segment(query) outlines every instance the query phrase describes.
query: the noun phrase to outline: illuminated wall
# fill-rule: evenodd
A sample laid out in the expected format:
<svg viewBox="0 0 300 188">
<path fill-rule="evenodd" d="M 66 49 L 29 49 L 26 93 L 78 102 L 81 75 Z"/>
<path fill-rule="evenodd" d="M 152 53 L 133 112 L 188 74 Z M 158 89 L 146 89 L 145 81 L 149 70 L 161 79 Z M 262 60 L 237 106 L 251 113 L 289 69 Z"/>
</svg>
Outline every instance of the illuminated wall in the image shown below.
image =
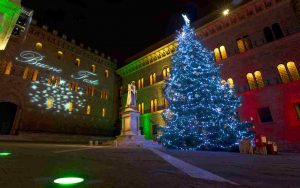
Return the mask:
<svg viewBox="0 0 300 188">
<path fill-rule="evenodd" d="M 0 50 L 4 50 L 6 46 L 11 35 L 13 29 L 21 12 L 21 7 L 19 4 L 13 3 L 8 0 L 1 0 L 0 3 Z"/>
<path fill-rule="evenodd" d="M 31 22 L 24 42 L 19 42 L 18 37 L 13 37 L 8 43 L 5 50 L 0 51 L 0 101 L 10 101 L 18 106 L 19 111 L 14 122 L 16 122 L 12 130 L 11 134 L 23 132 L 47 132 L 67 134 L 78 134 L 112 136 L 114 129 L 114 125 L 118 116 L 117 112 L 118 108 L 117 91 L 118 86 L 116 82 L 115 71 L 116 64 L 110 58 L 84 47 L 77 45 L 74 42 L 67 40 L 65 36 L 61 38 L 54 32 L 50 32 L 43 28 L 36 26 L 36 22 Z"/>
</svg>

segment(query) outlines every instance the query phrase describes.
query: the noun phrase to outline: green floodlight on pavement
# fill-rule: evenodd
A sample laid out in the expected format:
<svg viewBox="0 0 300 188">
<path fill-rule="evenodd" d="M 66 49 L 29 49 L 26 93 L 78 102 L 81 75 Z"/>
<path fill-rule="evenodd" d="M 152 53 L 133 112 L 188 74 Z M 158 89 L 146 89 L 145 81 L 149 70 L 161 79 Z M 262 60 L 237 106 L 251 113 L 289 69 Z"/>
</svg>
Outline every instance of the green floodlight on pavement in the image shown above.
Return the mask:
<svg viewBox="0 0 300 188">
<path fill-rule="evenodd" d="M 83 178 L 73 177 L 67 177 L 63 178 L 59 178 L 54 180 L 54 183 L 61 185 L 64 185 L 65 186 L 77 184 L 83 182 L 84 180 Z"/>
<path fill-rule="evenodd" d="M 12 154 L 9 152 L 0 152 L 0 157 L 3 156 L 8 156 Z"/>
</svg>

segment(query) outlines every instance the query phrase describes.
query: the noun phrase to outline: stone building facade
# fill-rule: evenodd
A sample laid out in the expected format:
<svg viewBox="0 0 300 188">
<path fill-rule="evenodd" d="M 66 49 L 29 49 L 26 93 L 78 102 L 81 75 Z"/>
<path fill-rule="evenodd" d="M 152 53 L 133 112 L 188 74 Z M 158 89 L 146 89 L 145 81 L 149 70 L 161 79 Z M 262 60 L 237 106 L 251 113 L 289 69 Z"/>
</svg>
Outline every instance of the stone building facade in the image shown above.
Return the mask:
<svg viewBox="0 0 300 188">
<path fill-rule="evenodd" d="M 252 121 L 255 132 L 266 136 L 268 140 L 276 141 L 280 146 L 286 150 L 300 149 L 300 85 L 298 68 L 300 67 L 300 53 L 299 49 L 300 39 L 300 0 L 253 0 L 231 10 L 229 15 L 211 15 L 194 23 L 197 35 L 206 46 L 214 52 L 216 63 L 220 65 L 223 79 L 235 90 L 236 94 L 242 96 L 242 106 L 237 110 L 242 121 Z M 123 108 L 126 97 L 126 86 L 130 81 L 135 81 L 139 88 L 137 101 L 141 117 L 142 130 L 148 140 L 153 138 L 157 132 L 157 127 L 166 125 L 160 113 L 168 106 L 168 102 L 164 99 L 162 90 L 165 78 L 170 74 L 171 57 L 176 50 L 176 43 L 173 36 L 170 37 L 154 45 L 130 59 L 129 64 L 116 71 L 123 78 L 122 101 Z"/>
<path fill-rule="evenodd" d="M 36 20 L 30 24 L 20 17 L 7 46 L 5 50 L 0 52 L 0 113 L 4 115 L 0 119 L 0 134 L 17 134 L 25 132 L 40 132 L 95 135 L 101 135 L 112 136 L 114 129 L 114 125 L 118 118 L 118 78 L 115 73 L 116 67 L 116 61 L 101 54 L 94 50 L 81 44 L 77 45 L 74 39 L 68 40 L 66 35 L 59 36 L 57 31 L 48 31 L 47 26 L 40 27 L 36 25 Z"/>
</svg>

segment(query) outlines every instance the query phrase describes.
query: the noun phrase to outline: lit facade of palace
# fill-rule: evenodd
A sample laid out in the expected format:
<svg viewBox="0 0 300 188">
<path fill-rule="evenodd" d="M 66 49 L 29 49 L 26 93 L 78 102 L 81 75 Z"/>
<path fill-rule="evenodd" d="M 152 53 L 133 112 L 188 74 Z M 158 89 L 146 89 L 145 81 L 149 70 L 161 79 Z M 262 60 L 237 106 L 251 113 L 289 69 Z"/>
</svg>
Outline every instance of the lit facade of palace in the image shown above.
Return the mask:
<svg viewBox="0 0 300 188">
<path fill-rule="evenodd" d="M 36 20 L 30 23 L 32 12 L 23 9 L 21 14 L 12 32 L 12 35 L 5 50 L 0 52 L 0 112 L 2 117 L 0 117 L 1 124 L 0 134 L 16 134 L 24 132 L 44 132 L 78 134 L 101 135 L 112 136 L 114 125 L 118 118 L 118 78 L 115 73 L 116 67 L 116 62 L 109 57 L 104 57 L 104 54 L 98 55 L 97 50 L 93 51 L 82 44 L 76 45 L 75 40 L 67 40 L 67 36 L 58 37 L 58 31 L 49 32 L 47 26 L 40 27 L 36 26 Z"/>
<path fill-rule="evenodd" d="M 300 78 L 298 70 L 300 66 L 300 0 L 253 0 L 231 11 L 229 15 L 216 17 L 207 17 L 195 23 L 196 33 L 206 46 L 214 52 L 216 63 L 220 64 L 223 78 L 235 91 L 237 95 L 242 95 L 242 106 L 237 110 L 241 120 L 253 122 L 256 133 L 266 135 L 268 140 L 276 141 L 280 145 L 279 149 L 292 150 L 300 149 Z M 157 127 L 166 125 L 160 113 L 168 106 L 168 102 L 164 99 L 162 90 L 165 78 L 170 74 L 171 58 L 176 49 L 176 43 L 173 35 L 128 60 L 129 64 L 116 71 L 123 78 L 122 95 L 122 107 L 124 108 L 127 94 L 126 90 L 127 84 L 134 80 L 137 84 L 138 92 L 137 102 L 141 117 L 142 131 L 146 138 L 153 139 L 157 133 Z"/>
</svg>

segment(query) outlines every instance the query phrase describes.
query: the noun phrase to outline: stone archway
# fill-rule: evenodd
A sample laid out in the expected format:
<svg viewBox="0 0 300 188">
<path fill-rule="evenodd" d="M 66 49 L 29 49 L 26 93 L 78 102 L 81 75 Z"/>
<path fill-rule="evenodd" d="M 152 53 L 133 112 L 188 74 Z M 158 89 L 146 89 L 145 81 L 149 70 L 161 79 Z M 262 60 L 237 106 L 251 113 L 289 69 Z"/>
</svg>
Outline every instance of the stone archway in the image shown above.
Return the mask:
<svg viewBox="0 0 300 188">
<path fill-rule="evenodd" d="M 11 134 L 14 124 L 17 111 L 18 107 L 16 104 L 9 102 L 0 102 L 0 135 L 7 135 Z"/>
</svg>

